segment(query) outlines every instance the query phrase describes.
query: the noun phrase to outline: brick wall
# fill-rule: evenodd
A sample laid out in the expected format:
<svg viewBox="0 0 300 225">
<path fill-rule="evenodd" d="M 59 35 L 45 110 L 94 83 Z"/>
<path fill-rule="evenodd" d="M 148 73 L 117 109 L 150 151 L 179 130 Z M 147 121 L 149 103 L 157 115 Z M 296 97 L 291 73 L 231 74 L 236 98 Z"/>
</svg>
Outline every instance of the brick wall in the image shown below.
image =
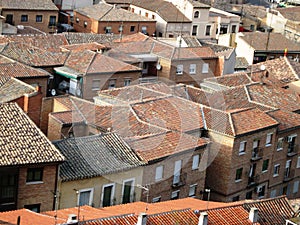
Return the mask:
<svg viewBox="0 0 300 225">
<path fill-rule="evenodd" d="M 43 98 L 42 101 L 41 111 L 40 122 L 40 126 L 39 126 L 43 133 L 45 133 L 47 135 L 48 126 L 48 122 L 49 118 L 48 117 L 49 113 L 53 111 L 53 107 L 54 101 L 52 97 L 48 97 L 50 98 Z"/>
<path fill-rule="evenodd" d="M 25 95 L 24 98 L 24 110 L 27 114 L 33 121 L 38 127 L 40 124 L 41 109 L 42 101 L 42 94 L 41 92 L 37 92 L 32 95 Z"/>
<path fill-rule="evenodd" d="M 40 30 L 47 33 L 54 33 L 56 32 L 55 28 L 53 29 L 52 27 L 52 29 L 48 27 L 49 21 L 50 16 L 56 16 L 56 21 L 57 23 L 58 15 L 58 11 L 43 11 L 23 10 L 3 9 L 2 12 L 2 16 L 6 17 L 6 15 L 11 14 L 13 15 L 13 22 L 16 27 L 18 25 L 31 26 Z M 28 15 L 28 22 L 21 22 L 21 16 L 24 15 Z M 42 22 L 36 22 L 36 16 L 38 15 L 42 15 L 43 17 Z"/>
<path fill-rule="evenodd" d="M 40 92 L 42 93 L 42 97 L 46 97 L 47 95 L 48 81 L 48 77 L 40 78 L 27 78 L 19 77 L 16 79 L 18 79 L 28 84 L 33 85 L 38 85 L 40 88 Z"/>
<path fill-rule="evenodd" d="M 53 197 L 54 199 L 53 193 L 56 189 L 55 185 L 56 179 L 56 165 L 45 165 L 43 172 L 43 181 L 38 183 L 26 183 L 27 171 L 27 167 L 20 168 L 19 179 L 18 200 L 18 204 L 17 209 L 22 208 L 26 205 L 37 204 L 41 204 L 40 211 L 46 211 L 53 210 Z"/>
<path fill-rule="evenodd" d="M 62 128 L 62 124 L 55 119 L 53 117 L 50 113 L 49 115 L 49 119 L 48 126 L 47 136 L 50 141 L 57 140 L 61 139 Z"/>
</svg>

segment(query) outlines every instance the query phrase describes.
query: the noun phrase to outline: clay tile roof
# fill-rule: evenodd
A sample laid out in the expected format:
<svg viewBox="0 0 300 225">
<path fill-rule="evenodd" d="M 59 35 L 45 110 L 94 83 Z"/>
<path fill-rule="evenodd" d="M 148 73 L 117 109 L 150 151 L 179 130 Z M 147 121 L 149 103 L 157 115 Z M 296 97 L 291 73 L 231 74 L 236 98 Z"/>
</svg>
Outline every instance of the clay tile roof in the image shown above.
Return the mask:
<svg viewBox="0 0 300 225">
<path fill-rule="evenodd" d="M 129 35 L 125 35 L 121 38 L 123 39 L 117 39 L 113 41 L 115 42 L 130 42 L 145 41 L 150 37 L 140 32 L 137 33 Z"/>
<path fill-rule="evenodd" d="M 180 11 L 175 5 L 170 2 L 162 0 L 151 1 L 143 0 L 132 0 L 131 5 L 137 6 L 150 11 L 157 13 L 161 18 L 167 22 L 175 22 L 179 23 L 184 22 L 191 22 L 184 14 L 180 12 Z"/>
<path fill-rule="evenodd" d="M 116 224 L 121 225 L 136 224 L 138 220 L 138 217 L 135 215 L 129 214 L 131 215 L 121 215 L 104 218 L 97 219 L 86 221 L 83 223 L 86 225 L 114 225 Z"/>
<path fill-rule="evenodd" d="M 295 128 L 300 126 L 300 115 L 296 113 L 292 112 L 285 111 L 281 110 L 274 110 L 276 111 L 272 111 L 268 112 L 268 116 L 269 115 L 279 122 L 279 128 L 278 126 L 279 131 L 282 131 L 290 129 L 295 129 Z"/>
<path fill-rule="evenodd" d="M 188 47 L 184 48 L 177 48 L 176 47 L 175 52 L 172 57 L 174 59 L 179 59 L 196 58 L 216 58 L 218 57 L 213 50 L 209 47 L 195 47 L 193 48 Z"/>
<path fill-rule="evenodd" d="M 77 51 L 73 52 L 73 50 L 69 55 L 64 65 L 64 67 L 67 67 L 75 70 L 83 74 L 85 74 L 88 70 L 88 69 L 91 64 L 97 53 L 92 51 L 86 50 L 84 51 Z"/>
<path fill-rule="evenodd" d="M 231 74 L 219 77 L 212 78 L 208 78 L 204 79 L 205 82 L 209 82 L 228 87 L 234 87 L 238 86 L 252 83 L 252 82 L 250 78 L 246 73 L 242 72 L 240 73 Z"/>
<path fill-rule="evenodd" d="M 160 214 L 149 215 L 147 218 L 147 224 L 160 224 L 171 225 L 176 224 L 180 225 L 189 224 L 198 224 L 199 220 L 197 215 L 191 210 L 187 209 L 183 210 L 175 210 L 167 212 L 159 213 Z"/>
<path fill-rule="evenodd" d="M 58 112 L 50 113 L 49 116 L 56 119 L 56 120 L 62 124 L 67 125 L 78 123 L 82 123 L 84 122 L 84 118 L 79 113 L 72 111 L 65 111 L 61 112 Z"/>
<path fill-rule="evenodd" d="M 290 62 L 289 63 L 295 72 L 295 73 L 299 78 L 300 76 L 300 65 L 299 58 L 297 62 L 297 60 L 290 59 L 288 58 L 286 59 Z"/>
<path fill-rule="evenodd" d="M 34 87 L 23 82 L 17 79 L 9 77 L 1 77 L 0 75 L 0 103 L 9 102 L 19 98 L 25 95 L 26 94 L 31 94 L 36 92 L 35 88 Z"/>
<path fill-rule="evenodd" d="M 19 78 L 25 78 L 44 77 L 49 77 L 49 73 L 44 70 L 40 69 L 33 68 L 29 66 L 23 64 L 21 63 L 16 62 L 12 63 L 6 63 L 0 64 L 0 76 L 7 76 Z"/>
<path fill-rule="evenodd" d="M 51 0 L 43 0 L 42 2 L 38 0 L 24 0 L 20 1 L 16 0 L 1 0 L 0 4 L 1 8 L 5 9 L 9 9 L 28 10 L 40 10 L 38 11 L 45 10 L 51 10 L 58 11 L 58 9 L 55 5 Z"/>
<path fill-rule="evenodd" d="M 131 21 L 142 22 L 146 22 L 144 21 L 151 22 L 155 22 L 155 20 L 147 18 L 137 14 L 131 13 L 130 11 L 120 8 L 118 8 L 108 4 L 99 2 L 101 3 L 90 6 L 75 9 L 74 12 L 84 15 L 96 20 L 101 21 L 118 21 L 116 22 L 123 21 L 128 21 L 133 22 Z"/>
<path fill-rule="evenodd" d="M 189 150 L 196 150 L 197 148 L 206 146 L 208 143 L 208 141 L 204 139 L 195 137 L 184 133 L 172 132 L 166 132 L 161 134 L 153 135 L 149 136 L 139 137 L 126 138 L 126 140 L 131 147 L 144 159 L 149 162 L 150 161 L 166 157 L 182 152 Z"/>
<path fill-rule="evenodd" d="M 256 84 L 246 85 L 247 91 L 248 91 L 250 100 L 257 103 L 276 108 L 282 109 L 288 111 L 295 111 L 300 109 L 299 102 L 300 102 L 300 98 L 297 94 L 292 91 L 281 88 L 269 86 L 269 85 Z"/>
<path fill-rule="evenodd" d="M 60 34 L 64 36 L 69 44 L 74 44 L 89 43 L 96 42 L 102 44 L 106 44 L 104 45 L 111 43 L 113 40 L 121 38 L 120 37 L 120 35 L 112 34 L 111 35 L 103 34 L 86 33 L 68 32 L 70 33 L 66 33 Z"/>
<path fill-rule="evenodd" d="M 300 51 L 300 45 L 286 38 L 283 34 L 277 33 L 269 33 L 271 35 L 269 36 L 268 49 L 270 51 L 282 51 L 282 53 L 286 47 L 289 51 Z M 266 50 L 266 46 L 268 37 L 268 33 L 259 32 L 248 32 L 242 34 L 245 35 L 240 37 L 244 40 L 256 50 Z"/>
<path fill-rule="evenodd" d="M 136 54 L 134 53 L 143 54 L 149 54 L 151 51 L 153 47 L 153 44 L 154 40 L 150 38 L 148 40 L 142 41 L 128 42 L 114 43 L 113 48 L 117 50 L 121 51 L 125 53 Z"/>
<path fill-rule="evenodd" d="M 60 108 L 62 107 L 64 111 L 71 111 L 72 109 L 72 104 L 71 99 L 69 95 L 63 95 L 61 96 L 56 96 L 52 99 L 54 99 L 54 102 L 56 102 L 60 104 Z"/>
<path fill-rule="evenodd" d="M 19 209 L 19 210 L 4 212 L 0 213 L 0 224 L 3 225 L 13 225 L 17 224 L 17 219 L 20 215 L 21 223 L 23 225 L 46 225 L 65 222 L 66 221 L 58 218 L 55 222 L 55 218 L 52 216 L 45 215 L 38 213 L 36 213 L 30 210 L 26 209 Z"/>
<path fill-rule="evenodd" d="M 106 52 L 106 55 L 117 60 L 121 61 L 131 64 L 141 63 L 139 62 L 143 61 L 135 57 L 133 57 L 123 52 L 121 52 L 113 49 Z"/>
<path fill-rule="evenodd" d="M 152 101 L 141 102 L 134 105 L 132 107 L 135 112 L 140 119 L 144 121 L 149 121 L 153 124 L 160 127 L 176 131 L 186 132 L 191 131 L 195 131 L 203 128 L 203 122 L 201 117 L 200 106 L 190 101 L 186 100 L 176 97 L 166 97 L 168 98 L 157 99 Z"/>
<path fill-rule="evenodd" d="M 94 42 L 90 43 L 85 43 L 79 44 L 65 45 L 61 46 L 61 48 L 66 50 L 73 51 L 83 51 L 85 50 L 98 51 L 102 49 L 105 49 L 106 47 L 105 45 Z"/>
<path fill-rule="evenodd" d="M 4 103 L 0 105 L 0 131 L 1 129 L 0 138 L 0 166 L 22 165 L 27 164 L 49 163 L 54 162 L 60 162 L 64 160 L 63 156 L 60 153 L 54 146 L 29 118 L 22 110 L 22 109 L 13 103 Z"/>
<path fill-rule="evenodd" d="M 278 10 L 283 17 L 289 20 L 296 21 L 300 21 L 300 6 L 296 6 L 298 7 L 293 7 L 281 8 L 275 9 Z"/>
<path fill-rule="evenodd" d="M 90 136 L 84 137 L 79 137 L 66 139 L 54 142 L 54 145 L 59 149 L 66 159 L 66 162 L 62 163 L 60 176 L 63 181 L 67 181 L 88 178 L 128 170 L 143 165 L 143 163 L 129 146 L 117 134 L 111 133 Z"/>
<path fill-rule="evenodd" d="M 234 68 L 237 69 L 246 69 L 248 67 L 249 63 L 247 61 L 245 57 L 236 57 L 236 60 Z"/>
<path fill-rule="evenodd" d="M 295 212 L 285 196 L 281 196 L 279 197 L 270 199 L 258 200 L 256 201 L 246 202 L 243 206 L 249 213 L 250 209 L 254 207 L 258 209 L 258 222 L 262 225 L 267 225 L 271 224 L 274 225 L 278 225 L 285 224 L 286 220 L 293 217 Z"/>
</svg>

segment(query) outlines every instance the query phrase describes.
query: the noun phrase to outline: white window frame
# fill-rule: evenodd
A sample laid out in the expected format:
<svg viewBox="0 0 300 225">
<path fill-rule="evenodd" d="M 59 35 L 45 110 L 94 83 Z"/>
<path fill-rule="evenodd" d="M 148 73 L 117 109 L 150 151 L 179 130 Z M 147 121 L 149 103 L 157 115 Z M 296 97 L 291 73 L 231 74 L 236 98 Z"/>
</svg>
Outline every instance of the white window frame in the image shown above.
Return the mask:
<svg viewBox="0 0 300 225">
<path fill-rule="evenodd" d="M 129 179 L 123 180 L 122 189 L 122 193 L 121 191 L 122 195 L 122 199 L 124 194 L 125 183 L 129 181 L 132 181 L 132 186 L 130 194 L 130 202 L 133 202 L 134 192 L 135 182 L 135 178 L 131 178 Z"/>
<path fill-rule="evenodd" d="M 277 142 L 277 146 L 276 147 L 277 151 L 279 151 L 283 150 L 283 148 L 284 138 L 282 137 L 280 138 L 278 138 Z M 278 144 L 281 143 L 281 147 L 278 148 Z"/>
<path fill-rule="evenodd" d="M 175 190 L 177 191 L 173 191 L 171 194 L 171 199 L 175 198 L 176 197 L 180 198 L 179 197 L 180 190 Z"/>
<path fill-rule="evenodd" d="M 93 91 L 100 90 L 100 88 L 101 80 L 99 79 L 93 79 L 92 82 L 92 89 Z M 94 84 L 95 82 L 99 82 L 99 86 L 100 87 L 95 87 L 98 86 L 98 85 L 94 85 Z"/>
<path fill-rule="evenodd" d="M 112 89 L 116 88 L 116 79 L 110 79 L 108 82 L 108 89 Z M 111 84 L 115 84 L 114 85 L 112 88 Z"/>
<path fill-rule="evenodd" d="M 131 78 L 124 78 L 124 86 L 130 86 L 131 82 Z"/>
<path fill-rule="evenodd" d="M 190 64 L 189 73 L 192 74 L 196 74 L 196 64 Z"/>
<path fill-rule="evenodd" d="M 192 170 L 197 170 L 199 168 L 200 158 L 200 154 L 195 155 L 193 156 L 192 165 Z"/>
<path fill-rule="evenodd" d="M 262 174 L 263 173 L 267 172 L 269 167 L 270 161 L 269 159 L 265 159 L 262 164 L 262 167 L 263 167 L 265 161 L 268 160 L 268 165 L 266 170 L 262 170 Z M 264 168 L 262 168 L 262 169 L 263 169 Z"/>
<path fill-rule="evenodd" d="M 202 68 L 202 73 L 208 73 L 209 71 L 209 63 L 203 63 Z"/>
<path fill-rule="evenodd" d="M 152 203 L 160 202 L 161 198 L 161 196 L 157 196 L 159 197 L 156 197 L 152 199 Z"/>
<path fill-rule="evenodd" d="M 272 145 L 273 133 L 268 133 L 266 139 L 266 145 L 265 146 L 267 147 Z"/>
<path fill-rule="evenodd" d="M 87 189 L 82 189 L 78 190 L 77 202 L 77 206 L 79 206 L 80 200 L 80 195 L 82 192 L 86 192 L 90 191 L 89 204 L 91 207 L 93 200 L 93 198 L 94 188 L 85 188 Z"/>
<path fill-rule="evenodd" d="M 174 165 L 174 169 L 173 176 L 174 174 L 173 180 L 173 184 L 178 184 L 180 182 L 180 178 L 182 166 L 182 160 L 178 160 L 176 161 L 175 161 Z"/>
<path fill-rule="evenodd" d="M 297 160 L 297 164 L 296 168 L 300 168 L 300 156 L 298 156 Z"/>
<path fill-rule="evenodd" d="M 183 73 L 183 66 L 184 65 L 180 64 L 176 66 L 176 74 L 178 75 L 182 75 Z"/>
<path fill-rule="evenodd" d="M 247 141 L 241 141 L 239 147 L 239 155 L 244 155 L 245 154 Z"/>
<path fill-rule="evenodd" d="M 199 185 L 195 184 L 192 184 L 191 186 L 190 184 L 189 191 L 189 197 L 195 197 L 196 195 L 197 186 Z M 193 190 L 193 194 L 191 194 L 191 190 Z"/>
<path fill-rule="evenodd" d="M 299 180 L 298 180 L 294 182 L 293 187 L 293 194 L 298 193 L 299 189 Z"/>
<path fill-rule="evenodd" d="M 163 174 L 164 166 L 162 165 L 158 166 L 157 166 L 155 170 L 155 180 L 156 182 L 162 180 L 163 178 Z M 161 169 L 161 171 L 158 170 Z"/>
<path fill-rule="evenodd" d="M 273 177 L 275 177 L 279 176 L 280 170 L 280 164 L 275 164 L 273 170 Z M 275 168 L 279 168 L 278 169 L 277 173 L 274 172 L 276 172 Z"/>
<path fill-rule="evenodd" d="M 104 188 L 106 187 L 113 186 L 112 190 L 111 199 L 111 205 L 113 205 L 113 201 L 115 196 L 115 183 L 108 183 L 110 184 L 106 184 L 102 186 L 101 200 L 100 205 L 101 203 L 100 207 L 103 207 L 104 193 Z"/>
</svg>

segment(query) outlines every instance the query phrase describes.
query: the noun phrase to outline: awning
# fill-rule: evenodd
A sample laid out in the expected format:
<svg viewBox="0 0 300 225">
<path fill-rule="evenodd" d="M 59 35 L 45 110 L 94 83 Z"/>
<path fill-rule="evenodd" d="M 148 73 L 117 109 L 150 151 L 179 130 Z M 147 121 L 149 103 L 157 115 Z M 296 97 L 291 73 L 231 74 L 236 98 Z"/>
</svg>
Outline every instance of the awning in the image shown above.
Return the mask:
<svg viewBox="0 0 300 225">
<path fill-rule="evenodd" d="M 67 78 L 76 79 L 79 77 L 82 77 L 82 74 L 70 68 L 63 66 L 64 67 L 60 67 L 54 68 L 54 71 L 58 74 L 63 76 Z"/>
</svg>

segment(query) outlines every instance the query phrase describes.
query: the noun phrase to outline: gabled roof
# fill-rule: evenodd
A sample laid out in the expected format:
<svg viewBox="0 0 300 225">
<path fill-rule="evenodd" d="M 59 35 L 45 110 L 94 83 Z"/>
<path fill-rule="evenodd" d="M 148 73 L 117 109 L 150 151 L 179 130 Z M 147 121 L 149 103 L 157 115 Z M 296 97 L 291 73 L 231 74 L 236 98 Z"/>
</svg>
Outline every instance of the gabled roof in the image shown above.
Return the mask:
<svg viewBox="0 0 300 225">
<path fill-rule="evenodd" d="M 87 72 L 88 70 L 97 53 L 92 51 L 86 50 L 84 51 L 80 51 L 70 52 L 70 53 L 64 65 L 64 67 L 67 67 L 72 69 L 82 74 L 88 73 Z"/>
<path fill-rule="evenodd" d="M 21 81 L 17 79 L 9 77 L 4 77 L 0 76 L 0 103 L 9 102 L 19 98 L 25 95 L 26 94 L 32 94 L 36 92 L 36 89 L 32 86 Z"/>
<path fill-rule="evenodd" d="M 205 147 L 208 143 L 208 141 L 202 138 L 198 138 L 194 136 L 188 135 L 184 133 L 172 132 L 166 132 L 161 134 L 142 136 L 144 137 L 138 137 L 126 138 L 127 143 L 145 160 L 149 162 L 155 160 L 161 159 L 178 153 L 183 152 L 190 150 L 192 155 L 193 151 L 201 147 Z"/>
<path fill-rule="evenodd" d="M 120 172 L 128 170 L 144 164 L 125 142 L 125 141 L 116 134 L 112 133 L 108 133 L 106 134 L 72 138 L 62 140 L 54 142 L 54 145 L 59 149 L 66 159 L 66 162 L 63 163 L 61 167 L 60 174 L 62 181 L 66 181 L 82 179 L 100 176 L 107 174 Z"/>
<path fill-rule="evenodd" d="M 283 34 L 277 33 L 273 33 L 253 32 L 247 32 L 241 34 L 240 38 L 246 41 L 249 45 L 253 47 L 255 51 L 266 51 L 267 48 L 267 51 L 280 51 L 284 52 L 284 51 L 287 47 L 288 51 L 295 51 L 300 52 L 300 45 L 286 38 Z M 268 42 L 268 47 L 267 45 Z"/>
<path fill-rule="evenodd" d="M 36 126 L 22 110 L 20 107 L 13 103 L 4 103 L 0 105 L 0 131 L 0 156 L 1 160 L 0 162 L 0 166 L 12 166 L 29 164 L 52 163 L 60 162 L 64 160 L 64 158 L 60 153 L 54 146 L 47 138 Z"/>
<path fill-rule="evenodd" d="M 40 10 L 38 11 L 45 10 L 53 10 L 58 11 L 58 9 L 55 5 L 51 0 L 45 0 L 41 1 L 37 0 L 24 0 L 20 1 L 16 0 L 1 0 L 0 3 L 0 7 L 3 9 L 9 9 L 28 10 Z"/>
<path fill-rule="evenodd" d="M 296 7 L 278 8 L 276 10 L 280 12 L 281 15 L 285 18 L 289 20 L 296 21 L 294 22 L 298 21 L 299 23 L 300 19 L 300 6 L 296 6 Z"/>
<path fill-rule="evenodd" d="M 280 110 L 276 110 L 268 112 L 268 116 L 269 115 L 279 122 L 278 130 L 281 131 L 283 131 L 291 129 L 298 129 L 296 128 L 300 127 L 300 115 L 297 113 Z"/>
<path fill-rule="evenodd" d="M 112 42 L 113 40 L 121 38 L 120 37 L 120 35 L 114 34 L 106 35 L 108 34 L 102 34 L 86 33 L 68 32 L 70 33 L 66 33 L 60 34 L 65 37 L 69 44 L 74 44 L 89 43 L 96 42 L 102 44 L 108 44 Z"/>
<path fill-rule="evenodd" d="M 222 76 L 218 77 L 210 78 L 206 78 L 205 77 L 204 82 L 216 83 L 218 85 L 224 86 L 230 88 L 239 86 L 252 83 L 251 79 L 247 74 L 247 73 L 242 72 L 240 73 L 236 73 Z"/>
<path fill-rule="evenodd" d="M 90 18 L 95 19 L 95 20 L 104 22 L 109 21 L 114 21 L 118 22 L 122 21 L 124 22 L 128 21 L 133 22 L 133 21 L 140 22 L 155 22 L 155 20 L 147 18 L 137 14 L 131 13 L 130 11 L 120 8 L 115 7 L 112 5 L 107 4 L 102 2 L 103 3 L 99 2 L 101 3 L 90 6 L 75 9 L 74 12 L 79 13 Z"/>
<path fill-rule="evenodd" d="M 145 0 L 132 0 L 131 5 L 137 6 L 144 9 L 151 11 L 154 13 L 158 14 L 163 20 L 167 22 L 177 23 L 188 22 L 192 22 L 171 2 L 162 0 L 149 1 Z"/>
</svg>

